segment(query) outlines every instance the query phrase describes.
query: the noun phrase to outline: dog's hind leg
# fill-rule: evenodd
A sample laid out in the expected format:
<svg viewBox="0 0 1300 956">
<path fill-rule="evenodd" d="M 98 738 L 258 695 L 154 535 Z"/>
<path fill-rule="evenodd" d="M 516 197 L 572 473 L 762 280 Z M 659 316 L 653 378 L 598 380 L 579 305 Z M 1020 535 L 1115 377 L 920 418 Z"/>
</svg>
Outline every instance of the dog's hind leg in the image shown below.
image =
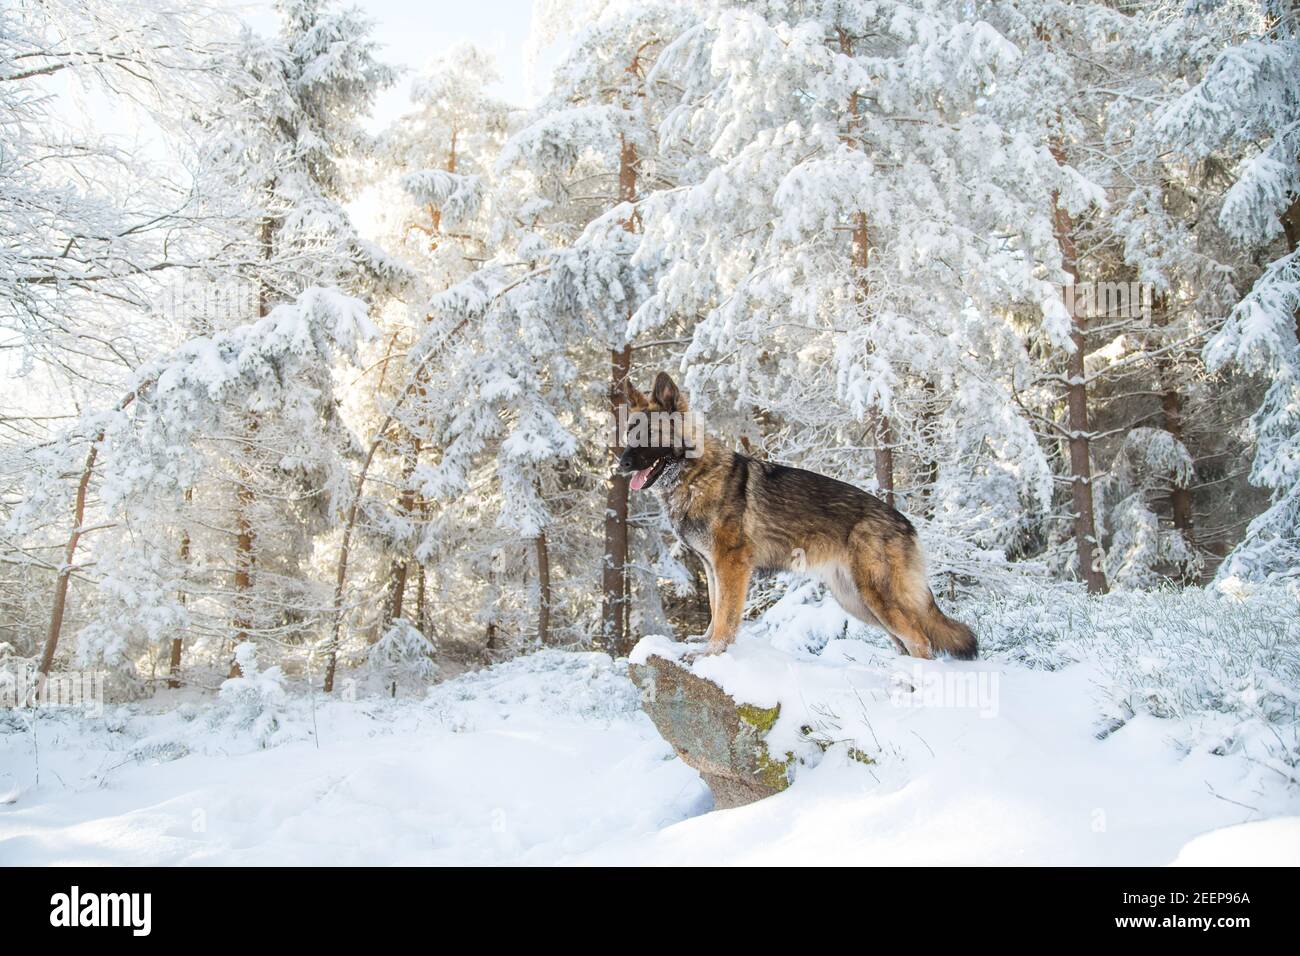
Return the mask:
<svg viewBox="0 0 1300 956">
<path fill-rule="evenodd" d="M 852 570 L 838 563 L 827 568 L 820 576 L 841 608 L 846 612 L 864 623 L 879 628 L 884 631 L 901 654 L 908 655 L 908 649 L 880 620 L 867 604 L 854 581 Z"/>
<path fill-rule="evenodd" d="M 861 598 L 890 633 L 915 657 L 932 658 L 937 651 L 959 659 L 973 659 L 977 654 L 977 639 L 967 626 L 943 614 L 939 609 L 927 584 L 919 550 L 914 540 L 896 539 L 871 549 L 865 549 L 856 555 L 854 579 Z"/>
<path fill-rule="evenodd" d="M 914 657 L 929 659 L 933 657 L 933 649 L 930 641 L 916 617 L 878 592 L 869 585 L 861 589 L 862 598 L 873 611 L 896 644 L 907 654 Z"/>
<path fill-rule="evenodd" d="M 933 646 L 922 624 L 922 594 L 928 598 L 929 593 L 919 555 L 914 542 L 900 536 L 887 540 L 869 537 L 856 548 L 853 555 L 852 577 L 859 599 L 909 656 L 929 659 L 933 657 Z"/>
</svg>

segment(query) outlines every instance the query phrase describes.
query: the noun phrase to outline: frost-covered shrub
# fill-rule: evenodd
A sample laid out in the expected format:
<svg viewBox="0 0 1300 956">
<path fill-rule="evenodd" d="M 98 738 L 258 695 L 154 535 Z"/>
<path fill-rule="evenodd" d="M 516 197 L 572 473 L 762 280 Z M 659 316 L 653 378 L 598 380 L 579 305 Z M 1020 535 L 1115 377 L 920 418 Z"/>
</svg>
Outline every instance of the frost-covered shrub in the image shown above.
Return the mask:
<svg viewBox="0 0 1300 956">
<path fill-rule="evenodd" d="M 1126 435 L 1107 476 L 1099 485 L 1099 501 L 1106 509 L 1104 524 L 1111 531 L 1104 561 L 1107 580 L 1114 586 L 1144 588 L 1159 586 L 1171 572 L 1184 579 L 1193 576 L 1203 568 L 1203 560 L 1182 531 L 1163 523 L 1152 507 L 1152 500 L 1172 487 L 1189 487 L 1196 477 L 1192 458 L 1185 446 L 1167 431 L 1153 428 L 1134 428 Z"/>
<path fill-rule="evenodd" d="M 1187 747 L 1204 746 L 1219 753 L 1241 750 L 1294 778 L 1294 768 L 1300 764 L 1300 593 L 1295 588 L 1248 586 L 1237 583 L 1235 587 L 1206 590 L 1114 593 L 1090 598 L 1080 588 L 1060 585 L 1044 590 L 1003 593 L 967 601 L 956 611 L 980 636 L 982 656 L 1006 657 L 1034 667 L 1056 668 L 1087 660 L 1105 677 L 1099 684 L 1103 716 L 1118 724 L 1140 713 L 1183 721 L 1185 730 L 1173 732 Z"/>
<path fill-rule="evenodd" d="M 569 652 L 556 649 L 546 649 L 470 673 L 430 688 L 426 702 L 443 723 L 458 730 L 472 729 L 478 715 L 493 720 L 507 718 L 512 712 L 542 712 L 566 719 L 599 721 L 640 719 L 639 693 L 626 676 L 626 664 L 600 652 Z"/>
<path fill-rule="evenodd" d="M 431 683 L 437 675 L 439 669 L 434 659 L 437 652 L 437 644 L 435 640 L 422 634 L 414 625 L 402 618 L 396 618 L 376 643 L 369 648 L 367 662 L 372 671 L 378 675 L 395 697 L 398 684 L 425 685 Z"/>
<path fill-rule="evenodd" d="M 787 586 L 785 592 L 764 611 L 756 624 L 757 631 L 768 636 L 774 647 L 795 655 L 820 653 L 829 641 L 844 636 L 857 636 L 867 627 L 852 617 L 839 606 L 823 585 L 809 578 L 785 575 Z"/>
<path fill-rule="evenodd" d="M 221 684 L 219 695 L 224 706 L 218 720 L 235 729 L 251 734 L 262 747 L 270 746 L 276 741 L 282 726 L 282 715 L 286 702 L 283 673 L 278 665 L 261 670 L 257 660 L 257 645 L 253 642 L 244 642 L 236 647 L 234 655 L 242 676 L 229 678 Z"/>
<path fill-rule="evenodd" d="M 1245 536 L 1219 568 L 1217 580 L 1226 583 L 1235 579 L 1293 581 L 1300 579 L 1300 502 L 1300 483 L 1278 496 L 1275 503 L 1251 521 Z"/>
<path fill-rule="evenodd" d="M 1081 665 L 1095 674 L 1098 734 L 1110 732 L 1140 714 L 1169 721 L 1168 737 L 1183 748 L 1242 755 L 1298 784 L 1300 778 L 1300 589 L 1235 584 L 1214 590 L 1127 591 L 1093 598 L 1076 584 L 1005 587 L 962 599 L 945 608 L 969 625 L 979 637 L 981 657 L 1046 671 Z M 850 619 L 818 584 L 794 580 L 783 595 L 744 629 L 794 658 L 816 657 L 825 665 L 873 659 L 889 668 L 895 660 L 883 632 Z M 869 646 L 862 652 L 852 649 L 859 639 Z"/>
</svg>

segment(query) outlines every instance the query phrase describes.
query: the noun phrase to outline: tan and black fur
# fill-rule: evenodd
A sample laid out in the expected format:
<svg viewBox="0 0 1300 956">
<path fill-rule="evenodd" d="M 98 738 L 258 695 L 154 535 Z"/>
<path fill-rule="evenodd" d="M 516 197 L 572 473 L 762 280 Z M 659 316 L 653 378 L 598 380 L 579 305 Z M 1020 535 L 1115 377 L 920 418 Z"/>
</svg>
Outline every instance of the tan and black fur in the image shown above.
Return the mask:
<svg viewBox="0 0 1300 956">
<path fill-rule="evenodd" d="M 928 659 L 939 653 L 967 659 L 977 656 L 976 638 L 967 626 L 941 613 L 929 588 L 915 528 L 900 512 L 852 485 L 805 470 L 760 461 L 729 450 L 706 435 L 696 448 L 697 456 L 689 456 L 680 441 L 627 447 L 618 462 L 622 471 L 636 473 L 645 489 L 657 484 L 678 538 L 704 562 L 712 617 L 704 653 L 721 653 L 735 639 L 753 572 L 803 570 L 819 577 L 848 614 L 886 629 L 901 653 Z M 633 388 L 628 389 L 630 411 L 686 414 L 687 399 L 666 373 L 659 373 L 649 399 Z"/>
</svg>

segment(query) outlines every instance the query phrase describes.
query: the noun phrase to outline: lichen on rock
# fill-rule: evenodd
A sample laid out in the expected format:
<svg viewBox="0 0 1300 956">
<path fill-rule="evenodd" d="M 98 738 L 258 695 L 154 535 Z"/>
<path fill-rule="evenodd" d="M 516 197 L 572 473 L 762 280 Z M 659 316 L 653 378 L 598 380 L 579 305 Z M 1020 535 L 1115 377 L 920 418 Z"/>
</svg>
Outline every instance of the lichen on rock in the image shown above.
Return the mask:
<svg viewBox="0 0 1300 956">
<path fill-rule="evenodd" d="M 641 691 L 641 705 L 661 734 L 684 762 L 699 772 L 712 792 L 718 809 L 747 804 L 782 791 L 790 785 L 796 759 L 794 753 L 771 754 L 766 739 L 780 716 L 780 705 L 765 707 L 736 701 L 718 685 L 695 674 L 679 664 L 659 656 L 649 656 L 644 663 L 630 665 L 628 674 Z"/>
</svg>

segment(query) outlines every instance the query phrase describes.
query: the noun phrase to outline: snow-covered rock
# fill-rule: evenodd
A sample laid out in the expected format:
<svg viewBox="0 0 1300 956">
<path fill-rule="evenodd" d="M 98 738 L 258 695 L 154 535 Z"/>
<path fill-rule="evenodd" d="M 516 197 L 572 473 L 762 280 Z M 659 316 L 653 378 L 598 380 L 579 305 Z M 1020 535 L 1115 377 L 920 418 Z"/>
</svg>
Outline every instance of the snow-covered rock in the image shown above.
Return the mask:
<svg viewBox="0 0 1300 956">
<path fill-rule="evenodd" d="M 682 761 L 699 772 L 713 793 L 716 807 L 727 808 L 744 805 L 787 789 L 796 760 L 793 753 L 771 753 L 764 739 L 779 717 L 781 706 L 763 707 L 735 700 L 715 683 L 695 675 L 685 667 L 658 654 L 629 666 L 630 677 L 640 690 L 642 707 Z"/>
</svg>

